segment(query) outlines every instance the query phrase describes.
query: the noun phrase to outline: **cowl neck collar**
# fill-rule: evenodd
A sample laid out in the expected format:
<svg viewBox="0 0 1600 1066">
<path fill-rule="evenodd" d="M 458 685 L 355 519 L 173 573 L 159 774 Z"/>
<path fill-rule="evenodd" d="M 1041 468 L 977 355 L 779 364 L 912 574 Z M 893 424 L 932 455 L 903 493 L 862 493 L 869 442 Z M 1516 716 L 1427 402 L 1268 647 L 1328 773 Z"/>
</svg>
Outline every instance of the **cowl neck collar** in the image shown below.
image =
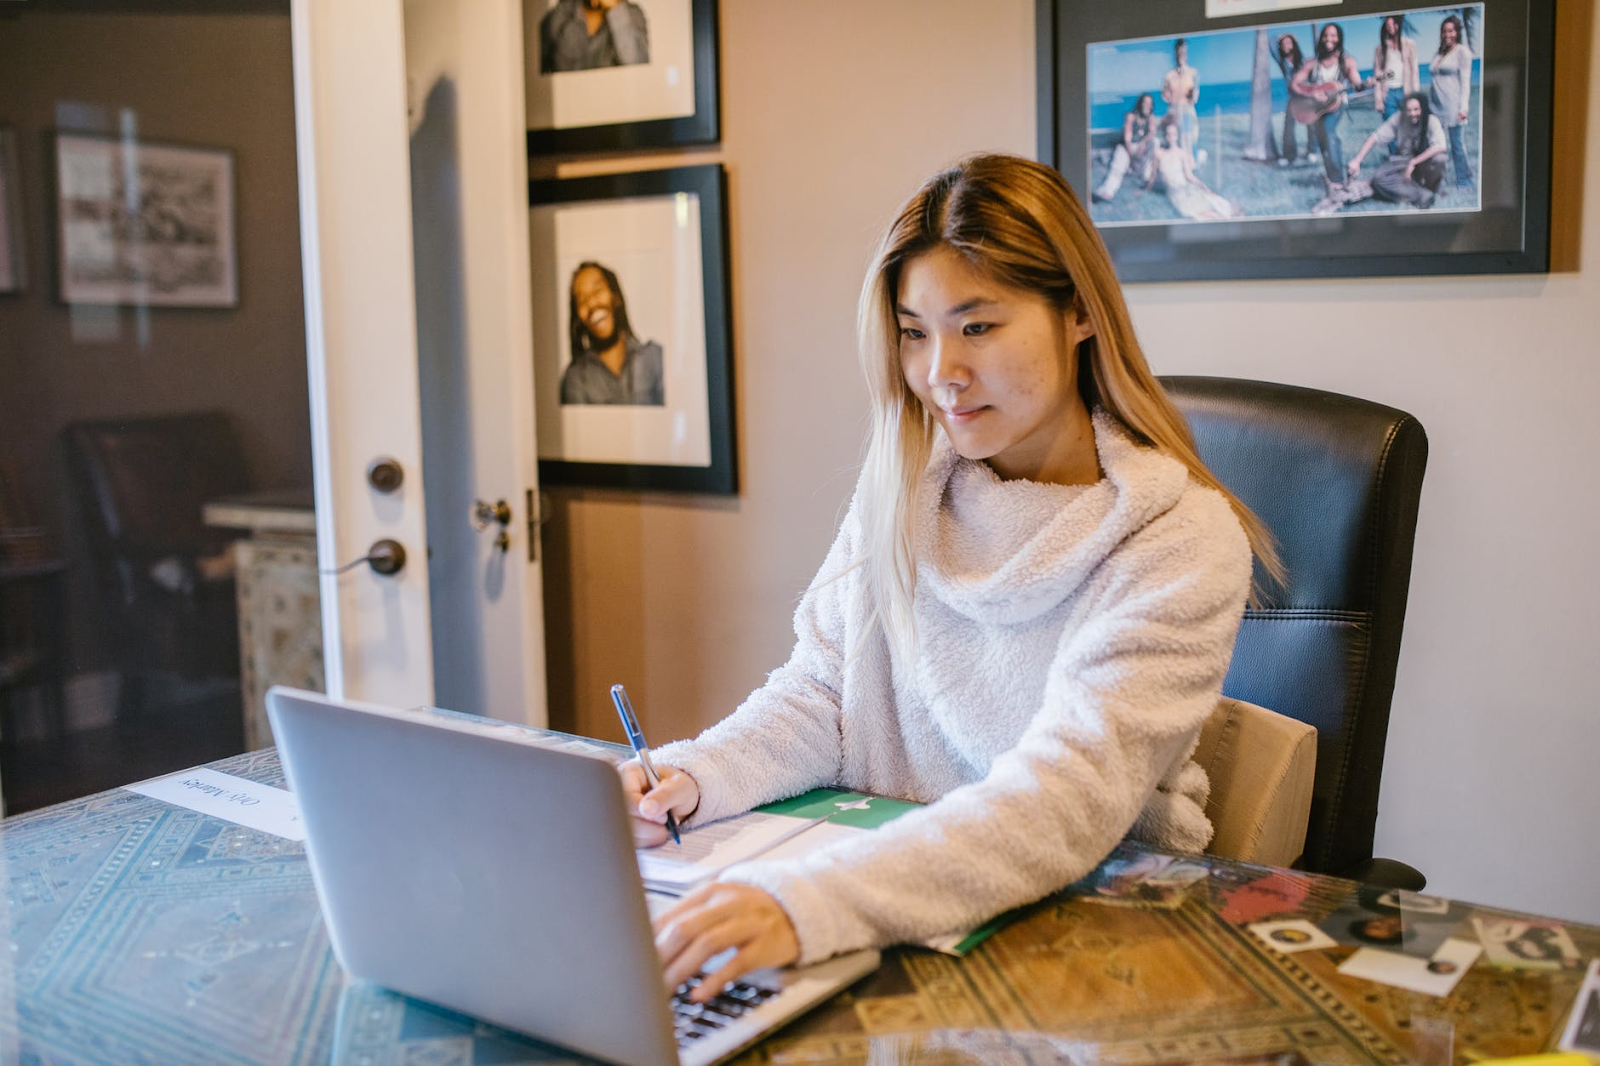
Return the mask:
<svg viewBox="0 0 1600 1066">
<path fill-rule="evenodd" d="M 1000 479 L 987 464 L 961 458 L 941 433 L 924 476 L 917 515 L 918 592 L 930 594 L 953 610 L 983 624 L 1012 624 L 1028 621 L 1071 596 L 1087 577 L 1123 540 L 1175 504 L 1185 489 L 1188 471 L 1181 463 L 1153 448 L 1138 444 L 1117 420 L 1101 408 L 1093 413 L 1094 436 L 1103 478 L 1090 486 L 1063 486 Z"/>
</svg>

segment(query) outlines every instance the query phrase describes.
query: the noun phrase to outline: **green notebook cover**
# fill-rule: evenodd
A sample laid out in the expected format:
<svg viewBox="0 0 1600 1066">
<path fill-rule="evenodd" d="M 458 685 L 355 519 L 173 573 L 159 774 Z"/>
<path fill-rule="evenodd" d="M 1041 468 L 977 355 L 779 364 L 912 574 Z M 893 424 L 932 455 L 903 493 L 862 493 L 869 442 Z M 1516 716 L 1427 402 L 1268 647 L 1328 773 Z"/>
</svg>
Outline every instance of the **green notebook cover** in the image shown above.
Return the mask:
<svg viewBox="0 0 1600 1066">
<path fill-rule="evenodd" d="M 825 819 L 832 823 L 863 829 L 874 829 L 921 805 L 913 802 L 862 794 L 830 787 L 822 787 L 757 808 L 759 812 L 811 819 Z M 964 956 L 1006 924 L 1013 915 L 1009 912 L 991 919 L 948 948 L 949 953 Z"/>
</svg>

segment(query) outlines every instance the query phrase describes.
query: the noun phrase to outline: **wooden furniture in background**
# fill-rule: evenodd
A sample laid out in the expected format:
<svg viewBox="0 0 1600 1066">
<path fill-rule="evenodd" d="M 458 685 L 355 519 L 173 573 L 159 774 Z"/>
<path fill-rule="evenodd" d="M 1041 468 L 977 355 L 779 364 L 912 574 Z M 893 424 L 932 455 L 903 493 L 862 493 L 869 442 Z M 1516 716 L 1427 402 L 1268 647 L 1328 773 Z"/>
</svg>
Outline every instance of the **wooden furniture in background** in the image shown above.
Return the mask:
<svg viewBox="0 0 1600 1066">
<path fill-rule="evenodd" d="M 240 675 L 244 704 L 245 748 L 252 751 L 273 744 L 264 704 L 265 691 L 275 683 L 324 692 L 325 679 L 312 491 L 308 488 L 266 491 L 208 501 L 203 516 L 208 526 L 249 530 L 235 545 Z"/>
</svg>

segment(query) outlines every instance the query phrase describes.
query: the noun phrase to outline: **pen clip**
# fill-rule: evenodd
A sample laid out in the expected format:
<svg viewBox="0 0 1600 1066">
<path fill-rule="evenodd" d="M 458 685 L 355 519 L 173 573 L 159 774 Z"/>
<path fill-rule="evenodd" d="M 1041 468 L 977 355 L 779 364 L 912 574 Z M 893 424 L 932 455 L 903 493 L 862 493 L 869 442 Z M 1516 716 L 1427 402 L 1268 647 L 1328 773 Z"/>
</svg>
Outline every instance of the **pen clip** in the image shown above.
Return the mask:
<svg viewBox="0 0 1600 1066">
<path fill-rule="evenodd" d="M 622 684 L 614 684 L 610 690 L 611 697 L 621 719 L 630 744 L 636 751 L 645 745 L 641 728 Z"/>
</svg>

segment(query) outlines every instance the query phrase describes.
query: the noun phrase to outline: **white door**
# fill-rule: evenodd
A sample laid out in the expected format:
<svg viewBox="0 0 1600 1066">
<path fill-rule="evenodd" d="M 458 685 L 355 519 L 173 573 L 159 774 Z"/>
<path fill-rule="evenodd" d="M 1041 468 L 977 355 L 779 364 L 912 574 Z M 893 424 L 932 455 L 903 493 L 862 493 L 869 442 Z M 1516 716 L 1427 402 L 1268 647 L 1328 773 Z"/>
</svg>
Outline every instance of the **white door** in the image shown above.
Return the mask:
<svg viewBox="0 0 1600 1066">
<path fill-rule="evenodd" d="M 541 584 L 527 507 L 537 497 L 533 446 L 520 2 L 513 0 L 292 0 L 292 15 L 315 486 L 329 693 L 403 706 L 432 702 L 539 725 L 545 722 Z M 333 567 L 361 558 L 386 539 L 406 550 L 406 566 L 387 577 L 362 564 L 335 576 Z M 470 523 L 475 500 L 506 503 L 510 518 L 479 533 Z M 369 484 L 368 469 L 383 458 L 395 461 L 404 474 L 400 487 L 385 493 Z"/>
</svg>

